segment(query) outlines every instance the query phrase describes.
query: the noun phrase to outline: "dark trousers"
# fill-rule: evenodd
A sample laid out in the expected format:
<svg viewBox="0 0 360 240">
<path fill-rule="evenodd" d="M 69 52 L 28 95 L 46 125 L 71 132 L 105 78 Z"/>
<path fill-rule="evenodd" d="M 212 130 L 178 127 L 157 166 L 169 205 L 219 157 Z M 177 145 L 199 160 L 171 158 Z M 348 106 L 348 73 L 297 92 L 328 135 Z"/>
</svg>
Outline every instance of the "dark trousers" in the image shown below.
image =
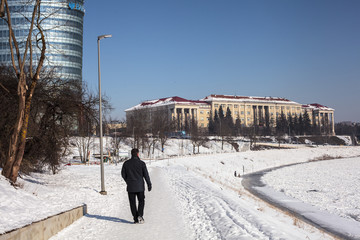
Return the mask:
<svg viewBox="0 0 360 240">
<path fill-rule="evenodd" d="M 131 212 L 133 216 L 135 221 L 137 221 L 138 216 L 143 216 L 145 202 L 145 198 L 144 191 L 142 192 L 136 192 L 134 193 L 128 192 L 128 194 L 130 205 Z M 136 196 L 137 198 L 139 203 L 138 204 L 138 208 L 136 205 Z"/>
</svg>

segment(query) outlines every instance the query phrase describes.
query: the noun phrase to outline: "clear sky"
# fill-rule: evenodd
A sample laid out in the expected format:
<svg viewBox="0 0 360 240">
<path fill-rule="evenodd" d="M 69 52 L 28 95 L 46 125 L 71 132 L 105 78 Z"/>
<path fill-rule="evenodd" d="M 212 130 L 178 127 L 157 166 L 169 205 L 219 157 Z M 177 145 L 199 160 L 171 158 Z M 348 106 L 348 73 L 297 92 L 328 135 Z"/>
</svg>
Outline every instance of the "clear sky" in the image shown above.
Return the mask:
<svg viewBox="0 0 360 240">
<path fill-rule="evenodd" d="M 114 108 L 111 116 L 120 120 L 125 118 L 124 110 L 146 100 L 175 96 L 195 100 L 203 98 L 211 94 L 221 94 L 245 96 L 262 96 L 283 97 L 303 104 L 318 103 L 335 109 L 335 121 L 360 121 L 360 0 L 119 0 L 93 1 L 87 0 L 85 4 L 83 79 L 94 92 L 98 91 L 97 50 L 97 35 L 112 34 L 112 38 L 101 40 L 101 62 L 102 92 L 109 97 Z"/>
</svg>

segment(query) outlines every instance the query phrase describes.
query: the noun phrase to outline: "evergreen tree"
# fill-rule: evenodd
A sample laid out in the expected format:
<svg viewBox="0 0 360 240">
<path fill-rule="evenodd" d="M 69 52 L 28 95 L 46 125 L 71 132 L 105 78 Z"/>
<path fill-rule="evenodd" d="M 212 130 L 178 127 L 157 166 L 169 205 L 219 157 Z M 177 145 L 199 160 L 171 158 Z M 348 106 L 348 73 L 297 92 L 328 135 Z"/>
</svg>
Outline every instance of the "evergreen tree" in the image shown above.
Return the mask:
<svg viewBox="0 0 360 240">
<path fill-rule="evenodd" d="M 290 128 L 292 129 L 290 130 L 294 133 L 293 134 L 297 135 L 298 133 L 298 118 L 296 113 L 293 118 L 292 124 Z"/>
<path fill-rule="evenodd" d="M 287 119 L 288 123 L 288 131 L 287 131 L 290 137 L 291 134 L 292 136 L 292 132 L 294 131 L 294 126 L 293 122 L 294 120 L 291 114 L 292 113 L 288 113 L 288 121 Z"/>
<path fill-rule="evenodd" d="M 277 118 L 276 130 L 278 135 L 283 135 L 287 132 L 288 128 L 288 121 L 284 113 L 282 111 L 280 117 Z"/>
<path fill-rule="evenodd" d="M 214 134 L 219 135 L 220 129 L 220 121 L 217 109 L 215 109 L 214 118 Z"/>
<path fill-rule="evenodd" d="M 211 116 L 209 119 L 208 131 L 210 135 L 216 134 L 215 133 L 215 123 L 213 118 Z"/>
<path fill-rule="evenodd" d="M 300 113 L 297 123 L 297 134 L 299 135 L 303 135 L 304 133 L 304 123 L 302 114 Z"/>
<path fill-rule="evenodd" d="M 264 135 L 267 136 L 271 135 L 271 127 L 269 113 L 268 111 L 265 111 L 265 122 Z"/>
<path fill-rule="evenodd" d="M 230 108 L 228 106 L 226 113 L 226 115 L 224 119 L 224 131 L 225 135 L 234 135 L 234 124 Z"/>
<path fill-rule="evenodd" d="M 308 134 L 307 135 L 311 134 L 311 123 L 309 115 L 305 109 L 305 111 L 303 117 L 303 130 L 304 134 Z M 314 124 L 315 126 L 315 123 Z"/>
<path fill-rule="evenodd" d="M 219 119 L 222 120 L 223 120 L 225 116 L 224 117 L 224 112 L 222 107 L 220 104 L 218 115 L 219 115 Z"/>
<path fill-rule="evenodd" d="M 242 130 L 241 121 L 239 116 L 238 115 L 235 121 L 235 128 L 234 126 L 235 130 L 235 135 L 237 136 L 242 134 Z"/>
</svg>

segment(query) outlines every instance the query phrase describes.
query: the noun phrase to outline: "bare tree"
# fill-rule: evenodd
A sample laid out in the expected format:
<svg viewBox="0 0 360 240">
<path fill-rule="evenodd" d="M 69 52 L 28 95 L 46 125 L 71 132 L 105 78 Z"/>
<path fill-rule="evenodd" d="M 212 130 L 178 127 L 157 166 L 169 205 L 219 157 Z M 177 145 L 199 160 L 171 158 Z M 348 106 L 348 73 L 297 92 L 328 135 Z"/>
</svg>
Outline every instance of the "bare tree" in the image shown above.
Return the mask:
<svg viewBox="0 0 360 240">
<path fill-rule="evenodd" d="M 141 144 L 143 147 L 142 141 L 143 143 L 142 139 L 145 139 L 148 128 L 148 111 L 146 110 L 139 110 L 139 109 L 133 111 L 130 116 L 127 117 L 127 129 L 128 135 L 132 136 L 133 138 L 133 147 L 136 148 L 140 149 Z"/>
<path fill-rule="evenodd" d="M 194 155 L 196 152 L 196 147 L 197 149 L 197 153 L 200 153 L 200 146 L 207 142 L 208 140 L 201 131 L 198 126 L 198 123 L 194 117 L 193 117 L 191 121 L 190 138 L 191 141 L 193 146 L 193 151 Z"/>
<path fill-rule="evenodd" d="M 31 2 L 33 9 L 30 19 L 26 18 L 29 22 L 29 27 L 26 40 L 23 48 L 23 52 L 21 55 L 21 47 L 18 42 L 13 27 L 10 9 L 8 4 L 8 0 L 3 0 L 4 8 L 6 14 L 1 18 L 7 23 L 9 31 L 9 44 L 11 52 L 12 67 L 18 81 L 17 88 L 18 103 L 17 116 L 10 139 L 8 152 L 4 167 L 2 171 L 2 175 L 9 179 L 12 184 L 16 182 L 21 163 L 23 158 L 29 120 L 32 98 L 41 73 L 45 58 L 46 46 L 46 41 L 43 29 L 41 25 L 41 20 L 44 16 L 41 16 L 40 8 L 41 0 L 38 0 Z M 35 62 L 34 60 L 35 56 L 32 43 L 36 42 L 40 52 Z M 29 82 L 26 78 L 27 71 L 25 67 L 28 67 Z"/>
<path fill-rule="evenodd" d="M 160 142 L 161 146 L 161 151 L 163 152 L 166 143 L 170 132 L 174 131 L 175 127 L 175 121 L 170 120 L 166 113 L 161 112 L 156 114 L 153 118 L 152 127 L 153 137 L 156 137 L 159 142 Z"/>
</svg>

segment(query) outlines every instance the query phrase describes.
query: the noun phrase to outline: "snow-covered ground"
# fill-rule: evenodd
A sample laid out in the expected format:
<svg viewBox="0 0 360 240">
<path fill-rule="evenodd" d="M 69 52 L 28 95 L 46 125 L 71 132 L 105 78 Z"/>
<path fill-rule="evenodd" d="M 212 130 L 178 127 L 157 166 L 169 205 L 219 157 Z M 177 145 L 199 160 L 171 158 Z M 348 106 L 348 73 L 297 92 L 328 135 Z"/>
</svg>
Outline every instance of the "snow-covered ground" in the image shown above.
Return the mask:
<svg viewBox="0 0 360 240">
<path fill-rule="evenodd" d="M 305 162 L 324 157 L 348 157 L 360 156 L 360 147 L 336 147 L 326 146 L 313 148 L 305 147 L 293 149 L 199 155 L 146 162 L 154 185 L 152 192 L 146 192 L 145 225 L 132 225 L 125 184 L 120 175 L 122 164 L 114 165 L 105 165 L 105 180 L 107 196 L 100 195 L 100 167 L 96 165 L 66 166 L 58 175 L 42 174 L 33 174 L 20 179 L 21 188 L 15 189 L 2 177 L 0 177 L 0 234 L 84 203 L 88 204 L 88 214 L 52 238 L 53 239 L 211 239 L 332 239 L 320 231 L 278 211 L 247 193 L 241 185 L 242 175 L 260 170 L 292 163 Z M 306 187 L 293 181 L 294 177 L 279 170 L 271 173 L 273 179 L 278 180 L 270 183 L 274 188 L 289 194 L 301 191 L 316 190 L 307 192 L 320 197 L 317 203 L 322 209 L 357 222 L 360 207 L 360 203 L 354 199 L 358 198 L 359 187 L 352 187 L 344 193 L 343 185 L 339 186 L 339 181 L 330 181 L 333 178 L 359 182 L 358 175 L 354 174 L 349 177 L 349 164 L 354 169 L 359 169 L 359 158 L 341 161 L 344 165 L 330 166 L 330 161 L 312 162 L 298 167 L 319 164 L 317 172 L 310 169 L 295 171 L 303 173 L 295 177 L 303 181 L 322 182 L 315 186 Z M 339 194 L 316 194 L 324 191 L 328 189 Z M 175 156 L 181 147 L 175 144 L 172 150 Z M 348 208 L 347 212 L 333 211 L 333 209 Z M 289 182 L 290 186 L 279 186 L 279 182 Z M 328 172 L 334 167 L 334 174 L 318 174 Z M 300 199 L 314 205 L 309 198 Z M 235 170 L 240 176 L 234 177 Z M 341 199 L 335 202 L 334 196 Z M 317 176 L 312 180 L 312 174 Z M 299 199 L 298 195 L 291 196 Z M 347 165 L 344 161 L 351 161 Z"/>
<path fill-rule="evenodd" d="M 264 176 L 262 180 L 269 186 L 278 191 L 285 193 L 286 195 L 310 204 L 318 208 L 340 216 L 344 218 L 353 219 L 360 222 L 360 206 L 359 202 L 360 196 L 360 177 L 359 173 L 360 167 L 360 157 L 352 158 L 332 160 L 319 162 L 315 162 L 282 168 L 269 173 Z"/>
</svg>

